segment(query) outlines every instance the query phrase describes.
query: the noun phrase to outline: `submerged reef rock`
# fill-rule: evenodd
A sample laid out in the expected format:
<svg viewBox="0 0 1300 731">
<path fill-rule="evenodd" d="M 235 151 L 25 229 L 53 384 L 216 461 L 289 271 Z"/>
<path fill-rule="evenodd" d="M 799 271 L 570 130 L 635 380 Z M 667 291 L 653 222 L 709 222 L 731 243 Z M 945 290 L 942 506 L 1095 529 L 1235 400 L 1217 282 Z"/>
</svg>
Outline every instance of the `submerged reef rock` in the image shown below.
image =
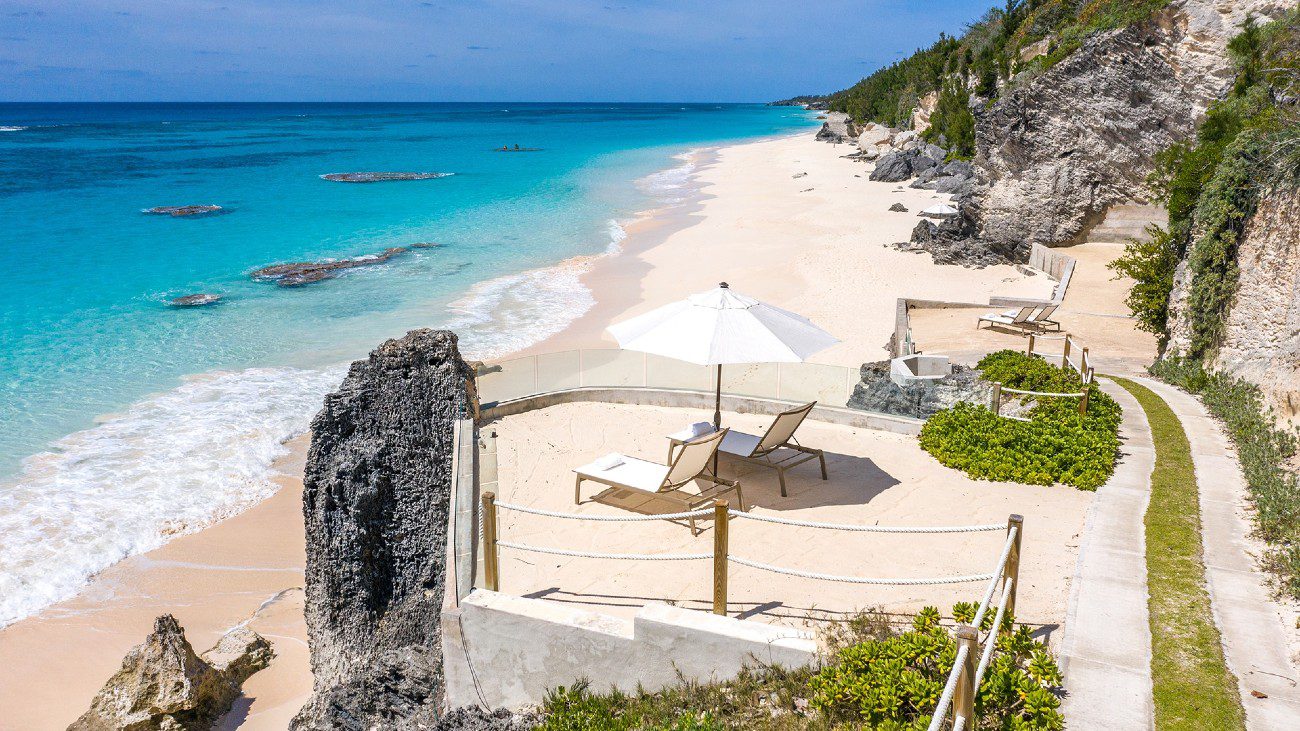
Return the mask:
<svg viewBox="0 0 1300 731">
<path fill-rule="evenodd" d="M 305 608 L 314 681 L 314 695 L 293 720 L 293 729 L 436 728 L 442 685 L 440 618 L 444 586 L 446 531 L 450 497 L 454 422 L 472 413 L 467 383 L 473 372 L 461 357 L 454 333 L 421 329 L 379 345 L 366 359 L 354 362 L 338 390 L 328 396 L 312 423 L 312 440 L 305 468 L 303 502 L 307 546 Z"/>
<path fill-rule="evenodd" d="M 250 275 L 254 280 L 274 282 L 282 287 L 293 287 L 333 278 L 341 270 L 380 264 L 407 252 L 407 247 L 393 247 L 376 254 L 341 260 L 321 262 L 300 262 L 272 265 L 255 270 Z"/>
<path fill-rule="evenodd" d="M 856 385 L 848 404 L 849 408 L 916 418 L 927 418 L 938 411 L 952 406 L 961 401 L 987 404 L 991 396 L 991 385 L 979 380 L 979 372 L 968 367 L 953 363 L 952 374 L 933 384 L 918 383 L 905 387 L 898 386 L 890 377 L 891 362 L 887 360 L 862 364 L 860 382 Z"/>
<path fill-rule="evenodd" d="M 446 172 L 351 172 L 347 173 L 336 173 L 320 175 L 321 179 L 337 182 L 360 183 L 425 180 L 447 177 L 455 174 Z"/>
<path fill-rule="evenodd" d="M 125 656 L 120 670 L 110 678 L 92 701 L 90 709 L 67 728 L 71 731 L 154 731 L 206 731 L 231 705 L 240 692 L 241 685 L 249 676 L 268 665 L 274 654 L 267 640 L 246 628 L 238 628 L 225 635 L 217 645 L 202 656 L 196 654 L 174 616 L 164 615 L 156 618 L 152 634 Z"/>
<path fill-rule="evenodd" d="M 174 298 L 168 301 L 169 305 L 175 307 L 198 307 L 212 305 L 219 302 L 223 299 L 222 295 L 211 293 L 197 293 Z"/>
<path fill-rule="evenodd" d="M 159 215 L 166 215 L 174 217 L 193 217 L 218 213 L 224 210 L 221 206 L 215 205 L 187 205 L 183 206 L 161 206 L 145 209 L 143 213 Z"/>
</svg>

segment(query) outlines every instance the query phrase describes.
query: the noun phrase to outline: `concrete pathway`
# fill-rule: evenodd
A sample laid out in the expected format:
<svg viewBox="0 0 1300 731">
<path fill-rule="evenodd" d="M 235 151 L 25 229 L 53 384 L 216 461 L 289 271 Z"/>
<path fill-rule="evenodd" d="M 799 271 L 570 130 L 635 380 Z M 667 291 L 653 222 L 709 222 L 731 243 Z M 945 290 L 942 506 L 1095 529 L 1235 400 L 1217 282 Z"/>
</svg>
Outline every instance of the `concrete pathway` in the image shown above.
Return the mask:
<svg viewBox="0 0 1300 731">
<path fill-rule="evenodd" d="M 1286 621 L 1295 622 L 1294 612 L 1287 612 L 1271 600 L 1265 576 L 1255 565 L 1245 481 L 1236 454 L 1218 422 L 1210 416 L 1198 400 L 1179 389 L 1148 378 L 1135 378 L 1165 400 L 1181 421 L 1190 443 L 1198 482 L 1207 583 L 1215 620 L 1223 638 L 1227 664 L 1238 679 L 1249 730 L 1269 731 L 1300 728 L 1300 675 L 1289 657 Z M 1250 693 L 1256 690 L 1269 696 L 1261 700 Z"/>
<path fill-rule="evenodd" d="M 1107 380 L 1099 379 L 1102 390 L 1117 400 L 1125 412 L 1120 428 L 1122 458 L 1112 478 L 1098 490 L 1088 515 L 1071 590 L 1060 658 L 1067 694 L 1062 707 L 1071 729 L 1152 729 L 1154 707 L 1150 669 L 1151 641 L 1147 606 L 1148 595 L 1145 557 L 1144 518 L 1149 498 L 1154 453 L 1149 425 L 1141 405 L 1126 390 Z"/>
</svg>

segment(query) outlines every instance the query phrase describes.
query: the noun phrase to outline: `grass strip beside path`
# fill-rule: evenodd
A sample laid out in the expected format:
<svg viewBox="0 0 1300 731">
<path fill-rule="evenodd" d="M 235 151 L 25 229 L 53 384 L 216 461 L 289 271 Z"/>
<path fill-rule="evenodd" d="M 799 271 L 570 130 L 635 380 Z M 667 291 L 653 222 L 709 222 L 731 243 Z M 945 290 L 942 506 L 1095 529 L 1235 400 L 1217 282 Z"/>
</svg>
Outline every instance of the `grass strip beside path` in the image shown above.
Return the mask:
<svg viewBox="0 0 1300 731">
<path fill-rule="evenodd" d="M 1156 453 L 1149 505 L 1145 515 L 1150 627 L 1152 636 L 1152 669 L 1156 730 L 1244 729 L 1245 720 L 1235 677 L 1225 664 L 1220 633 L 1215 625 L 1206 585 L 1197 483 L 1189 442 L 1178 418 L 1164 400 L 1148 388 L 1126 379 L 1111 377 L 1137 399 L 1148 417 Z"/>
</svg>

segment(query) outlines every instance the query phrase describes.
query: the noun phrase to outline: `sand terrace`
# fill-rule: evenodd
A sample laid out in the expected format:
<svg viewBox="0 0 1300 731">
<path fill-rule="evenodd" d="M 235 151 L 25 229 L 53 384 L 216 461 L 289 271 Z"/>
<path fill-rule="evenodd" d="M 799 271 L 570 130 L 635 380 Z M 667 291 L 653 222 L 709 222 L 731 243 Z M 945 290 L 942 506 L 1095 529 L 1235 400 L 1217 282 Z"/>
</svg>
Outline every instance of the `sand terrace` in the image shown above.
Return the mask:
<svg viewBox="0 0 1300 731">
<path fill-rule="evenodd" d="M 1098 372 L 1142 375 L 1156 356 L 1155 336 L 1139 330 L 1123 300 L 1133 282 L 1116 278 L 1107 265 L 1123 253 L 1124 244 L 1092 242 L 1058 250 L 1076 259 L 1076 267 L 1064 299 L 1053 318 L 1061 323 L 1061 330 L 1089 348 L 1092 361 Z M 909 316 L 913 338 L 921 352 L 950 355 L 954 362 L 973 364 L 987 353 L 1006 348 L 1024 351 L 1027 340 L 1019 330 L 985 325 L 977 331 L 976 322 L 982 314 L 1015 308 L 982 305 L 941 309 L 914 309 Z M 1060 353 L 1060 343 L 1045 339 L 1036 350 Z"/>
<path fill-rule="evenodd" d="M 937 463 L 920 449 L 915 437 L 809 420 L 800 429 L 801 442 L 826 450 L 830 479 L 823 483 L 814 462 L 794 469 L 788 475 L 789 497 L 781 499 L 773 472 L 723 459 L 721 475 L 739 478 L 752 512 L 801 520 L 856 524 L 932 526 L 1004 523 L 1011 512 L 1025 517 L 1017 619 L 1053 630 L 1063 622 L 1080 533 L 1092 495 L 1072 489 L 974 481 Z M 652 497 L 628 501 L 594 483 L 584 483 L 582 506 L 574 505 L 572 468 L 612 451 L 662 462 L 668 447 L 665 435 L 712 416 L 704 410 L 576 402 L 500 418 L 488 427 L 498 433 L 500 501 L 567 513 L 615 515 L 679 510 Z M 808 571 L 864 577 L 928 577 L 987 573 L 996 564 L 1004 537 L 1002 532 L 898 535 L 834 531 L 733 519 L 730 525 L 730 554 L 756 561 Z M 501 591 L 576 605 L 592 611 L 628 617 L 648 601 L 659 600 L 706 611 L 711 610 L 712 560 L 650 562 L 553 556 L 501 548 Z M 955 601 L 979 601 L 985 583 L 899 587 L 835 583 L 775 574 L 733 564 L 730 570 L 729 615 L 792 626 L 836 618 L 870 606 L 905 613 L 933 604 L 947 612 Z M 499 522 L 500 540 L 572 550 L 617 553 L 711 553 L 714 540 L 710 520 L 695 538 L 684 524 L 659 521 L 621 523 L 572 521 L 502 510 Z M 724 412 L 724 425 L 760 434 L 769 417 Z"/>
</svg>

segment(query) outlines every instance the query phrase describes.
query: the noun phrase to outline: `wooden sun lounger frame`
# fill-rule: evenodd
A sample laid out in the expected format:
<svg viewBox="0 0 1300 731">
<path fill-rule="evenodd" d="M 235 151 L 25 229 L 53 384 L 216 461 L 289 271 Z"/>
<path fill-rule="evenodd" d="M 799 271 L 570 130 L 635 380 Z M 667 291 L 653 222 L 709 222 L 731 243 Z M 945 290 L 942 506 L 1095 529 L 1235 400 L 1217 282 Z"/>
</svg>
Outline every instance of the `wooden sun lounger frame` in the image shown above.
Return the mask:
<svg viewBox="0 0 1300 731">
<path fill-rule="evenodd" d="M 683 508 L 682 512 L 693 511 L 713 504 L 716 499 L 730 492 L 735 493 L 739 509 L 743 512 L 747 511 L 739 480 L 729 480 L 708 472 L 708 466 L 713 463 L 718 447 L 729 430 L 725 428 L 683 443 L 683 448 L 670 460 L 664 481 L 657 490 L 653 492 L 617 481 L 589 475 L 576 474 L 575 487 L 575 504 L 581 504 L 580 492 L 581 484 L 585 480 L 655 496 L 676 504 Z M 690 447 L 700 447 L 712 443 L 712 447 L 699 472 L 677 482 L 669 482 L 673 471 Z M 701 490 L 698 494 L 687 493 L 681 489 L 697 480 L 703 480 L 713 483 L 712 487 Z M 696 517 L 687 518 L 693 537 L 703 531 L 696 527 Z"/>
</svg>

